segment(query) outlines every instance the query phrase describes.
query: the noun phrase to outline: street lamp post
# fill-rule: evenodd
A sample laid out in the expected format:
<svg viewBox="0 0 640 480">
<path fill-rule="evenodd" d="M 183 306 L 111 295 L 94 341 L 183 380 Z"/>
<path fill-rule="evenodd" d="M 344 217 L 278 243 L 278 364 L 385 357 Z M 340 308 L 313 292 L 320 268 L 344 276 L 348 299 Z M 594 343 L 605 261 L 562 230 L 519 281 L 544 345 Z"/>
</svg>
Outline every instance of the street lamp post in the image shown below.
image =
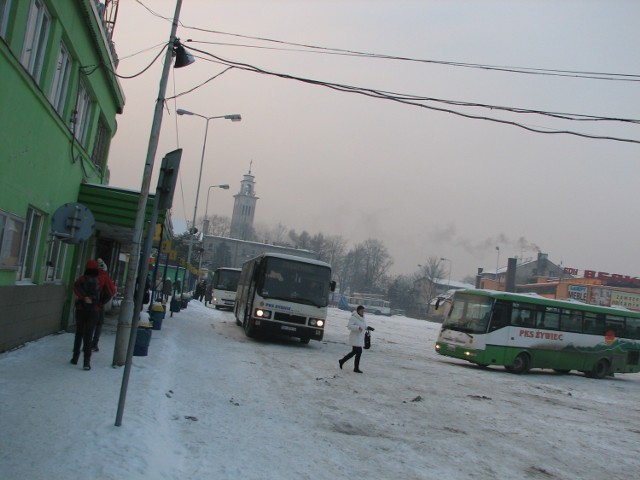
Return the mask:
<svg viewBox="0 0 640 480">
<path fill-rule="evenodd" d="M 449 290 L 450 286 L 451 271 L 452 267 L 452 262 L 451 260 L 447 258 L 441 257 L 440 260 L 449 262 L 448 277 L 447 290 Z"/>
<path fill-rule="evenodd" d="M 208 216 L 209 194 L 212 188 L 220 188 L 226 190 L 230 189 L 228 184 L 221 184 L 219 185 L 212 185 L 208 187 L 207 194 L 207 198 L 205 206 L 205 215 L 203 223 L 203 247 L 200 253 L 198 269 L 200 272 L 202 264 L 202 259 L 204 252 L 204 235 L 208 235 L 209 225 Z"/>
<path fill-rule="evenodd" d="M 208 229 L 209 225 L 208 218 L 208 214 L 209 196 L 211 188 L 220 188 L 226 190 L 230 188 L 228 184 L 222 184 L 218 185 L 212 185 L 208 187 L 207 194 L 207 198 L 205 208 L 205 215 L 203 223 L 203 235 L 208 234 Z"/>
<path fill-rule="evenodd" d="M 499 261 L 500 254 L 500 250 L 499 246 L 496 246 L 497 255 L 496 266 L 496 273 L 495 277 L 496 281 L 499 287 L 500 284 L 498 275 Z"/>
<path fill-rule="evenodd" d="M 197 210 L 199 193 L 200 187 L 205 153 L 209 122 L 210 120 L 223 118 L 235 122 L 241 121 L 241 115 L 235 114 L 208 117 L 182 109 L 179 109 L 175 112 L 179 115 L 191 115 L 206 119 L 204 140 L 202 150 L 200 167 L 195 200 L 193 218 L 187 258 L 187 263 L 186 267 L 189 268 L 192 254 L 194 237 L 196 233 L 195 227 Z"/>
</svg>

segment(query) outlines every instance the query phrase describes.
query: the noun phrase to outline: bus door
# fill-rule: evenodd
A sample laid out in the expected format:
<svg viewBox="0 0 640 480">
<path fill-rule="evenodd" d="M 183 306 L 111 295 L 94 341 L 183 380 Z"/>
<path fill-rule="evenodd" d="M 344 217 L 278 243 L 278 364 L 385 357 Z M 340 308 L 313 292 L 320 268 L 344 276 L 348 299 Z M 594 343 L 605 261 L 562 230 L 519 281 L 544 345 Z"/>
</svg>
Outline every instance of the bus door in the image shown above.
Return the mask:
<svg viewBox="0 0 640 480">
<path fill-rule="evenodd" d="M 511 333 L 509 318 L 509 309 L 507 304 L 497 301 L 494 306 L 492 311 L 490 320 L 487 331 L 485 349 L 489 357 L 486 363 L 491 364 L 504 364 L 504 356 L 505 349 L 498 346 L 509 345 L 510 341 L 509 336 Z"/>
</svg>

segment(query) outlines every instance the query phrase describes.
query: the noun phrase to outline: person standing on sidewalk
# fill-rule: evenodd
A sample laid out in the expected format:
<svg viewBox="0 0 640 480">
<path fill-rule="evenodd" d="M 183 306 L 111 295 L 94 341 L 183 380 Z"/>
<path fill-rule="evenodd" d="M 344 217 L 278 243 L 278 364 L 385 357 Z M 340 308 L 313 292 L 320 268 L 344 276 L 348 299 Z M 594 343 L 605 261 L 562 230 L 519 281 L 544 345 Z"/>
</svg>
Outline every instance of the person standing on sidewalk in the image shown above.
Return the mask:
<svg viewBox="0 0 640 480">
<path fill-rule="evenodd" d="M 94 331 L 98 318 L 100 309 L 111 297 L 110 291 L 106 286 L 105 280 L 100 278 L 97 260 L 90 260 L 86 262 L 84 274 L 75 280 L 73 286 L 74 293 L 78 299 L 75 304 L 76 320 L 76 330 L 74 339 L 73 354 L 71 361 L 75 366 L 78 362 L 81 346 L 84 354 L 84 362 L 83 366 L 84 370 L 91 370 L 90 362 L 92 350 L 92 343 Z"/>
<path fill-rule="evenodd" d="M 354 365 L 354 372 L 359 373 L 363 373 L 359 368 L 360 359 L 364 345 L 364 339 L 367 326 L 364 316 L 365 307 L 360 304 L 352 314 L 349 320 L 347 327 L 350 331 L 349 336 L 349 343 L 352 347 L 352 351 L 339 360 L 340 369 L 342 369 L 345 362 L 355 356 Z"/>
<path fill-rule="evenodd" d="M 170 296 L 172 295 L 173 285 L 171 280 L 170 277 L 166 277 L 163 284 L 163 289 L 162 293 L 164 297 L 164 302 L 168 302 Z"/>
<path fill-rule="evenodd" d="M 105 262 L 100 257 L 97 261 L 100 280 L 105 286 L 109 294 L 109 298 L 105 301 L 103 297 L 100 302 L 102 305 L 98 313 L 98 317 L 92 341 L 92 351 L 97 352 L 100 350 L 98 345 L 104 321 L 105 312 L 104 309 L 104 305 L 116 294 L 116 288 L 114 283 L 108 273 L 108 268 Z"/>
</svg>

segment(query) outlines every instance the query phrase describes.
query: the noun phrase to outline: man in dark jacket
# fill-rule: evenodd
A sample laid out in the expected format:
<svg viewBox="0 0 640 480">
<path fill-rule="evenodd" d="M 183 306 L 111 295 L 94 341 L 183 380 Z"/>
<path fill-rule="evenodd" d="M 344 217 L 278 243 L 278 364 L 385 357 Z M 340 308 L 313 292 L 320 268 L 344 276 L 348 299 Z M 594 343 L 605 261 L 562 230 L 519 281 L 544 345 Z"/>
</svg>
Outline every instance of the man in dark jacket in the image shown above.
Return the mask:
<svg viewBox="0 0 640 480">
<path fill-rule="evenodd" d="M 75 306 L 76 318 L 76 330 L 74 340 L 73 355 L 71 361 L 72 364 L 77 365 L 80 354 L 80 349 L 82 345 L 84 356 L 84 362 L 83 366 L 84 370 L 91 370 L 90 362 L 92 350 L 92 342 L 94 330 L 99 316 L 99 312 L 110 299 L 112 295 L 104 279 L 100 277 L 97 260 L 89 260 L 86 264 L 84 274 L 76 279 L 73 286 L 74 293 L 78 299 Z"/>
</svg>

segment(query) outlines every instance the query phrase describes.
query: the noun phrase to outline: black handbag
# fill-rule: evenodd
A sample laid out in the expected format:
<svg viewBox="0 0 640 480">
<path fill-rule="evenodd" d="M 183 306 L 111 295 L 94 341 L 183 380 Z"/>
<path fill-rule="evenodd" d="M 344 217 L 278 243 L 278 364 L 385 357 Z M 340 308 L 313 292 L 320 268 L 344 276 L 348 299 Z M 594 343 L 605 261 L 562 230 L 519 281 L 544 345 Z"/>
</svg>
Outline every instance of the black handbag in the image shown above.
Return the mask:
<svg viewBox="0 0 640 480">
<path fill-rule="evenodd" d="M 371 345 L 371 336 L 369 331 L 367 331 L 365 332 L 364 341 L 364 349 L 370 349 Z"/>
</svg>

